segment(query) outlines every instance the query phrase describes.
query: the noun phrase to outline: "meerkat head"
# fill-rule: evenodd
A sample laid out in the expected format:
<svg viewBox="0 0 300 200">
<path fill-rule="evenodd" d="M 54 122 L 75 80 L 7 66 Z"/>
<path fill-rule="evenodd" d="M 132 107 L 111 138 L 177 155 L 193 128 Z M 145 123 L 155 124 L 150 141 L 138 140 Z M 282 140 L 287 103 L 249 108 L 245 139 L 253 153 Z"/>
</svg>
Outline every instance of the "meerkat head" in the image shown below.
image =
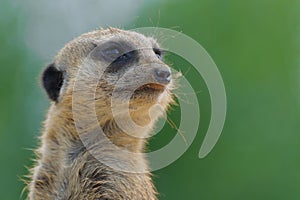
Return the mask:
<svg viewBox="0 0 300 200">
<path fill-rule="evenodd" d="M 47 67 L 44 72 L 42 78 L 43 85 L 50 99 L 54 102 L 54 106 L 59 107 L 66 107 L 70 108 L 74 100 L 74 95 L 78 96 L 76 103 L 84 105 L 89 103 L 93 103 L 101 125 L 119 116 L 128 117 L 125 113 L 129 113 L 134 122 L 140 125 L 145 125 L 158 118 L 167 108 L 172 99 L 170 90 L 172 85 L 171 71 L 168 65 L 163 62 L 162 57 L 162 51 L 157 43 L 154 39 L 135 32 L 121 30 L 111 28 L 104 30 L 99 30 L 82 35 L 67 44 L 58 54 L 55 58 L 54 62 Z M 88 110 L 81 115 L 89 114 Z"/>
</svg>

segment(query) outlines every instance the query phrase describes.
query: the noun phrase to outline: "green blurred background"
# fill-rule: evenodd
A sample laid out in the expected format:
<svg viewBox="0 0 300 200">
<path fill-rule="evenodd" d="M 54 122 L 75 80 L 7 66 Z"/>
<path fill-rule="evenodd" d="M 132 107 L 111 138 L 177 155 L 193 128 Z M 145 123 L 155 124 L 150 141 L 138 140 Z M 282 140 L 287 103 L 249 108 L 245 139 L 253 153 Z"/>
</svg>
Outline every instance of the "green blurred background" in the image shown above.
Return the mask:
<svg viewBox="0 0 300 200">
<path fill-rule="evenodd" d="M 300 199 L 300 117 L 300 0 L 254 0 L 250 1 L 232 0 L 180 0 L 144 1 L 140 0 L 108 1 L 35 1 L 1 0 L 0 11 L 0 59 L 1 63 L 0 84 L 0 160 L 0 200 L 25 199 L 21 194 L 24 184 L 19 180 L 27 173 L 26 166 L 31 166 L 31 160 L 34 156 L 31 149 L 36 147 L 45 113 L 49 103 L 39 84 L 38 78 L 43 66 L 50 62 L 55 54 L 65 42 L 82 33 L 99 27 L 108 25 L 126 28 L 150 26 L 159 26 L 181 31 L 198 41 L 211 55 L 218 67 L 224 80 L 228 99 L 228 109 L 226 122 L 221 138 L 209 156 L 200 160 L 197 155 L 208 126 L 210 115 L 210 101 L 207 89 L 201 77 L 189 69 L 189 63 L 172 55 L 167 57 L 177 70 L 180 67 L 197 92 L 201 113 L 200 129 L 196 138 L 186 153 L 170 166 L 155 172 L 155 183 L 160 193 L 160 199 L 171 200 L 179 199 L 232 200 L 246 199 L 273 200 L 289 199 L 294 200 Z M 164 129 L 168 134 L 159 134 L 151 140 L 150 149 L 159 148 L 172 139 L 176 131 L 167 125 Z M 173 121 L 178 122 L 180 112 L 178 107 L 168 114 Z"/>
</svg>

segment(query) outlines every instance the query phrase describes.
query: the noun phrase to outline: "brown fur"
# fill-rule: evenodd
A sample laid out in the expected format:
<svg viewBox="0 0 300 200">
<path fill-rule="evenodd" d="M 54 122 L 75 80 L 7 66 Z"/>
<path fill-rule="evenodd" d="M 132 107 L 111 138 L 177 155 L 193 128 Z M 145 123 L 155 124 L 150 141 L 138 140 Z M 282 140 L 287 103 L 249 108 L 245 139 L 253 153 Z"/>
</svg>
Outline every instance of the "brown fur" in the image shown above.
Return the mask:
<svg viewBox="0 0 300 200">
<path fill-rule="evenodd" d="M 145 83 L 153 82 L 151 72 L 156 64 L 167 66 L 159 60 L 153 52 L 152 48 L 158 48 L 158 44 L 152 38 L 148 38 L 138 33 L 110 28 L 103 30 L 99 30 L 84 34 L 70 42 L 56 55 L 54 62 L 56 67 L 64 73 L 64 82 L 57 102 L 53 102 L 48 112 L 41 138 L 41 144 L 37 152 L 38 158 L 32 173 L 28 198 L 32 200 L 48 200 L 52 199 L 67 200 L 96 199 L 155 200 L 157 193 L 151 179 L 151 175 L 148 169 L 147 161 L 142 153 L 147 139 L 142 138 L 148 136 L 155 122 L 162 114 L 172 100 L 170 92 L 171 84 L 167 85 L 166 89 L 161 93 L 139 94 L 131 98 L 129 105 L 130 111 L 130 116 L 135 123 L 143 127 L 134 130 L 129 127 L 130 133 L 123 131 L 116 122 L 111 107 L 116 105 L 118 118 L 122 121 L 127 117 L 122 111 L 124 99 L 126 95 L 121 92 L 128 88 L 134 88 Z M 105 63 L 91 59 L 90 54 L 94 47 L 105 40 L 117 40 L 119 39 L 126 41 L 136 48 L 141 48 L 138 63 L 134 63 L 123 81 L 118 73 L 113 75 L 105 73 L 99 80 L 99 75 Z M 102 158 L 120 164 L 125 170 L 118 170 L 101 162 Z M 118 147 L 109 146 L 107 140 L 98 135 L 99 124 L 106 136 Z M 120 90 L 116 90 L 117 96 L 116 100 L 117 104 L 112 105 L 111 101 L 113 94 L 114 86 L 119 80 Z M 91 124 L 89 120 L 95 116 L 90 108 L 94 106 L 97 118 Z M 80 123 L 75 125 L 74 112 L 80 118 Z M 150 120 L 149 109 L 156 104 L 160 104 L 157 108 L 152 109 Z M 125 150 L 122 154 L 118 148 Z M 82 70 L 79 78 L 78 74 L 80 69 Z M 132 151 L 135 156 L 130 156 Z"/>
</svg>

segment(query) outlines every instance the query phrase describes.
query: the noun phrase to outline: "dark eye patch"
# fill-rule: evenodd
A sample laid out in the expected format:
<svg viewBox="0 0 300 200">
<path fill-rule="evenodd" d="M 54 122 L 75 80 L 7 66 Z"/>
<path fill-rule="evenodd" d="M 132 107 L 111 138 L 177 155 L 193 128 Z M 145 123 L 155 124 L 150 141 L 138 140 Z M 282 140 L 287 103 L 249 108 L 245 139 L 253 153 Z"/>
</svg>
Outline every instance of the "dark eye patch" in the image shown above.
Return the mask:
<svg viewBox="0 0 300 200">
<path fill-rule="evenodd" d="M 110 72 L 111 73 L 116 72 L 121 69 L 129 67 L 132 63 L 137 62 L 138 62 L 138 54 L 136 50 L 134 50 L 123 54 L 118 57 L 107 67 L 106 72 Z"/>
<path fill-rule="evenodd" d="M 101 60 L 107 62 L 108 64 L 107 72 L 114 72 L 123 67 L 129 65 L 133 62 L 135 61 L 136 62 L 138 58 L 138 54 L 136 50 L 129 44 L 125 41 L 116 41 L 118 42 L 113 41 L 109 41 L 96 47 L 91 53 L 91 57 L 96 60 Z"/>
</svg>

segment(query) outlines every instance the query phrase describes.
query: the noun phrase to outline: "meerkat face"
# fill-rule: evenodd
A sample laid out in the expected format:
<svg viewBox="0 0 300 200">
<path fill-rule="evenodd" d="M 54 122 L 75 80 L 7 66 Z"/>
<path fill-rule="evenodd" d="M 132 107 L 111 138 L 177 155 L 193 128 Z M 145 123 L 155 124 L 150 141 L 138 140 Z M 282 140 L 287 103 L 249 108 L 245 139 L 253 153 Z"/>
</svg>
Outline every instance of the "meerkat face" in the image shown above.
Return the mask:
<svg viewBox="0 0 300 200">
<path fill-rule="evenodd" d="M 157 103 L 164 104 L 169 97 L 169 91 L 172 81 L 170 68 L 162 61 L 162 52 L 156 42 L 152 39 L 136 33 L 132 33 L 127 35 L 117 35 L 105 41 L 101 41 L 89 55 L 92 61 L 92 62 L 99 63 L 97 66 L 101 65 L 102 72 L 102 76 L 99 82 L 99 87 L 103 89 L 103 85 L 108 92 L 108 93 L 117 104 L 121 104 L 129 100 L 131 109 L 138 109 L 147 107 Z M 101 96 L 101 90 L 98 94 Z"/>
<path fill-rule="evenodd" d="M 131 114 L 140 116 L 141 112 L 146 112 L 153 105 L 160 105 L 164 111 L 172 99 L 171 94 L 172 80 L 170 67 L 164 63 L 162 57 L 163 52 L 155 40 L 135 32 L 119 30 L 120 29 L 109 29 L 91 32 L 84 34 L 67 44 L 59 53 L 56 57 L 54 63 L 48 66 L 43 75 L 43 84 L 50 98 L 58 104 L 68 98 L 74 95 L 74 86 L 82 85 L 78 91 L 83 91 L 88 94 L 93 94 L 97 109 L 101 111 L 105 107 L 108 114 L 107 107 L 118 107 L 120 114 L 126 106 L 129 107 Z M 81 94 L 83 97 L 88 95 Z"/>
</svg>

